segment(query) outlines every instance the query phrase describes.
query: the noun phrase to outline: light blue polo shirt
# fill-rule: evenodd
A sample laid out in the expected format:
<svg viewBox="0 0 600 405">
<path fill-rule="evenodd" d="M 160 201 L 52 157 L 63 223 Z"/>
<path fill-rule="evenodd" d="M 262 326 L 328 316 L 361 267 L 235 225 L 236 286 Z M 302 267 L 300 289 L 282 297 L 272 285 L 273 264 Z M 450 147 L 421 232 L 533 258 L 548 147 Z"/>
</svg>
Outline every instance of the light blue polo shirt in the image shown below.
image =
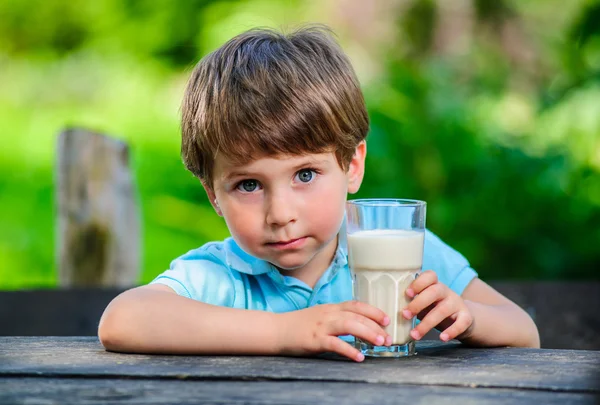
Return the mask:
<svg viewBox="0 0 600 405">
<path fill-rule="evenodd" d="M 283 275 L 270 263 L 245 253 L 231 237 L 221 242 L 212 242 L 191 251 L 173 261 L 168 270 L 161 274 L 151 282 L 169 286 L 179 295 L 210 304 L 242 309 L 263 310 L 280 313 L 303 309 L 315 305 L 329 303 L 339 303 L 353 299 L 352 282 L 343 241 L 341 241 L 331 264 L 318 281 L 314 288 L 295 278 Z M 461 254 L 447 245 L 431 232 L 426 231 L 425 236 L 423 270 L 435 270 L 439 280 L 460 295 L 469 283 L 477 274 Z"/>
</svg>

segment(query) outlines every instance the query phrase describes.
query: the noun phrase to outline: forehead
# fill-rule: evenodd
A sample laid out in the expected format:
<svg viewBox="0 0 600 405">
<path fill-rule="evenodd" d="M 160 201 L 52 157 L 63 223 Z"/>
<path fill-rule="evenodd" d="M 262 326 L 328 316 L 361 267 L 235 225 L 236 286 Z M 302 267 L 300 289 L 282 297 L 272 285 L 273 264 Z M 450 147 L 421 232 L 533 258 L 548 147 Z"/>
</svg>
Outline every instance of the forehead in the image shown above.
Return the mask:
<svg viewBox="0 0 600 405">
<path fill-rule="evenodd" d="M 299 166 L 314 165 L 330 166 L 332 164 L 338 164 L 335 155 L 331 152 L 323 153 L 312 153 L 297 155 L 282 154 L 269 156 L 264 156 L 250 160 L 246 162 L 238 162 L 228 158 L 221 154 L 217 155 L 214 162 L 214 176 L 215 180 L 223 180 L 238 174 L 263 173 L 268 174 L 276 171 L 278 172 L 297 169 Z"/>
</svg>

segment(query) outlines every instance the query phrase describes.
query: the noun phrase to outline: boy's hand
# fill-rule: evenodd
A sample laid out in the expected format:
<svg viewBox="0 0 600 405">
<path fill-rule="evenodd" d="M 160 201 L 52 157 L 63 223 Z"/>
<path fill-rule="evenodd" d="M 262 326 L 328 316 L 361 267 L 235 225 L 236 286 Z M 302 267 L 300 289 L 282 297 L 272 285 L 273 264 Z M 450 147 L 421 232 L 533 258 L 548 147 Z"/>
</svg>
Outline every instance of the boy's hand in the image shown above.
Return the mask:
<svg viewBox="0 0 600 405">
<path fill-rule="evenodd" d="M 391 338 L 384 330 L 382 326 L 387 326 L 390 320 L 383 311 L 365 303 L 357 301 L 349 301 L 338 304 L 331 304 L 319 305 L 305 309 L 286 313 L 279 315 L 280 325 L 279 347 L 282 354 L 295 355 L 308 355 L 326 352 L 334 352 L 359 362 L 365 359 L 363 354 L 358 350 L 342 340 L 337 336 L 351 335 L 378 346 L 391 344 Z"/>
<path fill-rule="evenodd" d="M 421 321 L 411 332 L 412 339 L 419 340 L 434 327 L 442 332 L 439 337 L 443 341 L 448 341 L 455 338 L 464 338 L 470 333 L 473 323 L 472 315 L 462 298 L 445 285 L 439 282 L 436 273 L 430 270 L 419 275 L 406 291 L 406 295 L 414 300 L 401 312 L 406 319 L 412 318 L 416 314 Z"/>
</svg>

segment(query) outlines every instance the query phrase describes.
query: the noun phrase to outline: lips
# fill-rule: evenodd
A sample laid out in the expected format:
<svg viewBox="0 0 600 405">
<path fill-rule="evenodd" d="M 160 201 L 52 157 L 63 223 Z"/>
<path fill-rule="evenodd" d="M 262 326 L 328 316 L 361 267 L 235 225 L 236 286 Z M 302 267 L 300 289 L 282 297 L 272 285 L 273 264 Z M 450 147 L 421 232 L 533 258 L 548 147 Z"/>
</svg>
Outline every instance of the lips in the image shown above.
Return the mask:
<svg viewBox="0 0 600 405">
<path fill-rule="evenodd" d="M 302 237 L 300 238 L 292 239 L 284 241 L 272 242 L 266 244 L 269 246 L 278 249 L 293 249 L 301 247 L 306 239 L 306 237 Z"/>
</svg>

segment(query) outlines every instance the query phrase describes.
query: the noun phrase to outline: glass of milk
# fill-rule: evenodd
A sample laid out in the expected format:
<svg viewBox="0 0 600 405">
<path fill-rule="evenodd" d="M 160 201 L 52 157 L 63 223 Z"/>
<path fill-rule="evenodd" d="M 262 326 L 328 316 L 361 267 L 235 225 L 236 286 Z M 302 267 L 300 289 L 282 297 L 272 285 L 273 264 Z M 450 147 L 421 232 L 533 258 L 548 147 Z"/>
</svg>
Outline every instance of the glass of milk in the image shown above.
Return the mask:
<svg viewBox="0 0 600 405">
<path fill-rule="evenodd" d="M 405 291 L 422 269 L 426 210 L 425 201 L 396 199 L 359 199 L 348 201 L 346 209 L 346 224 L 349 266 L 353 276 L 354 298 L 379 308 L 387 314 L 391 321 L 385 330 L 392 338 L 392 346 L 376 346 L 356 338 L 356 346 L 365 356 L 384 357 L 402 357 L 416 354 L 415 343 L 410 336 L 410 331 L 414 328 L 416 319 L 405 320 L 401 312 L 408 304 L 410 300 L 406 295 Z"/>
</svg>

